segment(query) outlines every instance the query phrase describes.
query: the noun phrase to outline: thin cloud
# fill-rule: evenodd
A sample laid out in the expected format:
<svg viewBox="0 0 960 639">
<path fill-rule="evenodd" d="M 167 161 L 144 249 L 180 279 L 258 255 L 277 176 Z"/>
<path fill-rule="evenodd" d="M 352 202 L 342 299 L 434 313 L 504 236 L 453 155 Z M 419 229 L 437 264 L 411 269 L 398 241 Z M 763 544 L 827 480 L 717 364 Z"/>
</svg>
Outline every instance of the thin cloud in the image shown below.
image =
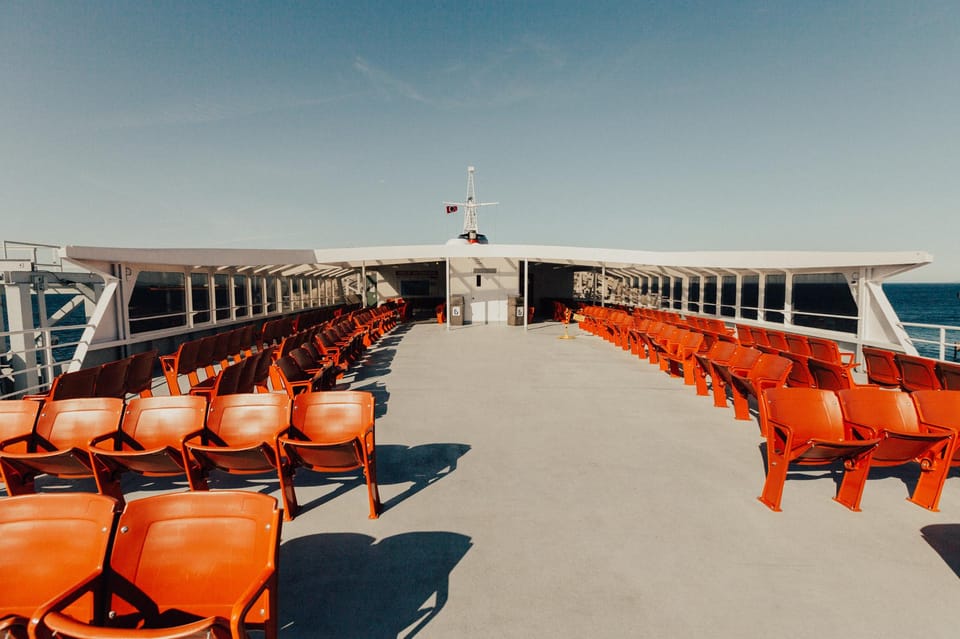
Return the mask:
<svg viewBox="0 0 960 639">
<path fill-rule="evenodd" d="M 371 64 L 363 58 L 358 56 L 354 59 L 353 67 L 372 83 L 377 89 L 388 96 L 396 94 L 411 100 L 426 104 L 433 103 L 425 97 L 412 85 L 397 78 L 382 69 Z"/>
</svg>

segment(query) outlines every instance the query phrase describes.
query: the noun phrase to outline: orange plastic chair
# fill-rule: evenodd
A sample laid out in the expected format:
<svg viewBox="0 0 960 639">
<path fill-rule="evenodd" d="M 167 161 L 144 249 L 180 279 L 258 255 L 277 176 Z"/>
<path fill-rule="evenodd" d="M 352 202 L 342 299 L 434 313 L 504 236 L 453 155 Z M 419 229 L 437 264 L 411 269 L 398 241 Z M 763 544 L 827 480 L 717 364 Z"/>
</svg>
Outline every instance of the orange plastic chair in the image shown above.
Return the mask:
<svg viewBox="0 0 960 639">
<path fill-rule="evenodd" d="M 11 639 L 27 639 L 28 625 L 37 608 L 96 574 L 105 562 L 116 515 L 117 503 L 112 499 L 100 495 L 85 493 L 25 495 L 0 499 L 0 549 L 5 577 L 0 580 L 0 636 Z M 92 598 L 75 602 L 70 613 L 80 617 L 92 617 Z"/>
<path fill-rule="evenodd" d="M 944 390 L 960 390 L 960 364 L 940 361 L 936 365 L 936 373 Z"/>
<path fill-rule="evenodd" d="M 126 395 L 125 390 L 125 384 L 127 369 L 129 368 L 130 360 L 125 358 L 106 363 L 99 366 L 99 371 L 96 377 L 94 389 L 92 396 L 99 397 L 114 397 L 123 399 Z"/>
<path fill-rule="evenodd" d="M 936 368 L 937 360 L 924 357 L 912 356 L 897 352 L 895 359 L 900 370 L 901 376 L 900 384 L 902 389 L 907 391 L 930 390 L 938 390 L 942 389 Z"/>
<path fill-rule="evenodd" d="M 189 395 L 200 396 L 208 399 L 220 395 L 229 395 L 237 392 L 242 374 L 244 373 L 245 364 L 241 363 L 229 365 L 213 376 L 203 380 L 189 390 Z"/>
<path fill-rule="evenodd" d="M 673 376 L 680 376 L 682 371 L 685 385 L 695 385 L 695 356 L 704 346 L 704 335 L 696 331 L 686 331 L 682 336 L 674 352 L 666 356 L 668 372 Z"/>
<path fill-rule="evenodd" d="M 960 465 L 960 459 L 958 459 L 958 449 L 960 449 L 960 390 L 948 390 L 938 391 L 924 390 L 914 392 L 910 394 L 915 405 L 920 422 L 928 426 L 933 426 L 950 429 L 957 433 L 951 458 L 951 465 L 956 466 Z"/>
<path fill-rule="evenodd" d="M 4 441 L 0 447 L 0 470 L 10 496 L 35 492 L 35 477 L 46 474 L 64 478 L 78 478 L 95 476 L 87 446 L 95 437 L 118 430 L 124 401 L 117 398 L 79 398 L 44 403 L 33 431 L 29 434 Z M 119 484 L 106 487 L 105 492 L 122 502 Z"/>
<path fill-rule="evenodd" d="M 363 471 L 368 491 L 369 518 L 374 519 L 379 516 L 381 505 L 376 477 L 374 396 L 366 391 L 330 391 L 326 392 L 300 394 L 294 399 L 290 430 L 278 438 L 281 452 L 289 459 L 292 469 L 305 468 L 313 471 L 339 474 L 358 469 Z M 294 495 L 291 475 L 290 495 Z M 297 507 L 294 499 L 292 507 Z"/>
<path fill-rule="evenodd" d="M 82 639 L 106 638 L 181 639 L 195 637 L 247 639 L 249 630 L 262 631 L 265 639 L 276 639 L 278 635 L 278 555 L 281 521 L 276 499 L 269 496 L 245 491 L 164 494 L 131 501 L 120 515 L 108 565 L 95 572 L 90 579 L 38 609 L 31 623 L 31 636 Z M 71 608 L 72 602 L 91 599 L 98 603 L 93 615 L 77 615 Z"/>
<path fill-rule="evenodd" d="M 169 389 L 169 394 L 173 396 L 182 394 L 179 382 L 179 375 L 187 375 L 190 387 L 200 382 L 197 372 L 197 359 L 201 340 L 191 340 L 182 343 L 175 354 L 161 356 L 160 361 L 162 370 Z"/>
<path fill-rule="evenodd" d="M 813 355 L 809 341 L 807 336 L 793 333 L 785 333 L 784 336 L 790 353 L 809 357 Z"/>
<path fill-rule="evenodd" d="M 117 484 L 124 472 L 134 472 L 147 476 L 170 476 L 187 475 L 187 466 L 190 460 L 183 453 L 183 440 L 200 433 L 204 425 L 207 403 L 203 397 L 185 396 L 134 398 L 128 403 L 122 419 L 119 431 L 92 439 L 88 449 L 94 461 L 93 467 L 98 487 L 102 493 L 108 492 L 108 487 Z"/>
<path fill-rule="evenodd" d="M 791 352 L 785 352 L 780 355 L 792 361 L 792 365 L 786 383 L 788 387 L 816 388 L 816 380 L 812 375 L 809 368 L 809 357 Z"/>
<path fill-rule="evenodd" d="M 823 466 L 842 461 L 844 469 L 843 479 L 834 500 L 854 511 L 858 511 L 874 450 L 880 442 L 880 438 L 856 439 L 844 420 L 838 398 L 832 391 L 803 388 L 771 388 L 763 392 L 761 404 L 761 420 L 766 424 L 767 438 L 767 474 L 762 493 L 758 499 L 772 510 L 780 512 L 782 494 L 790 463 L 802 466 Z"/>
<path fill-rule="evenodd" d="M 94 390 L 100 370 L 99 366 L 71 372 L 62 373 L 54 379 L 47 393 L 27 395 L 25 399 L 45 401 L 54 401 L 77 398 L 87 398 L 94 397 Z"/>
<path fill-rule="evenodd" d="M 862 346 L 862 352 L 867 371 L 868 383 L 889 388 L 900 388 L 900 371 L 895 359 L 895 352 L 884 349 Z"/>
<path fill-rule="evenodd" d="M 770 348 L 777 352 L 772 354 L 779 354 L 779 352 L 788 351 L 790 350 L 786 335 L 783 331 L 768 329 L 766 332 L 767 340 Z"/>
<path fill-rule="evenodd" d="M 835 391 L 845 389 L 854 388 L 858 386 L 853 378 L 849 368 L 840 364 L 820 360 L 810 357 L 807 361 L 807 366 L 817 388 L 824 390 L 831 390 Z"/>
<path fill-rule="evenodd" d="M 141 397 L 148 397 L 152 396 L 153 373 L 153 367 L 158 355 L 158 350 L 152 350 L 129 357 L 130 362 L 125 379 L 125 395 L 137 395 Z"/>
<path fill-rule="evenodd" d="M 184 441 L 184 451 L 197 463 L 188 465 L 188 479 L 192 490 L 205 490 L 210 472 L 214 470 L 240 475 L 270 473 L 279 475 L 286 515 L 290 519 L 296 511 L 296 501 L 293 493 L 290 467 L 280 457 L 277 445 L 277 437 L 290 426 L 291 400 L 283 393 L 249 393 L 217 396 L 210 402 L 205 429 Z"/>
<path fill-rule="evenodd" d="M 731 383 L 731 377 L 734 371 L 746 372 L 753 366 L 763 353 L 757 348 L 740 346 L 733 354 L 729 360 L 725 362 L 715 361 L 711 362 L 712 369 L 711 374 L 714 402 L 714 406 L 720 408 L 726 408 L 726 389 Z"/>
<path fill-rule="evenodd" d="M 734 370 L 730 378 L 735 418 L 739 420 L 750 420 L 749 398 L 753 396 L 759 404 L 759 393 L 766 389 L 784 386 L 792 364 L 791 360 L 782 356 L 764 353 L 757 360 L 748 370 Z M 766 436 L 765 425 L 761 419 L 760 424 L 761 435 Z"/>
<path fill-rule="evenodd" d="M 892 466 L 915 462 L 920 465 L 920 477 L 909 500 L 924 508 L 934 511 L 938 510 L 939 498 L 949 470 L 949 463 L 954 449 L 956 436 L 954 431 L 919 421 L 918 415 L 910 394 L 876 387 L 862 387 L 853 389 L 837 391 L 845 422 L 863 437 L 879 437 L 881 441 L 872 456 L 872 464 L 878 466 Z"/>
<path fill-rule="evenodd" d="M 706 382 L 708 375 L 713 380 L 712 368 L 711 361 L 727 362 L 739 346 L 736 343 L 722 340 L 717 340 L 706 353 L 698 353 L 694 354 L 694 379 L 697 395 L 706 396 L 709 394 Z"/>
<path fill-rule="evenodd" d="M 817 359 L 842 365 L 851 368 L 857 365 L 854 359 L 854 353 L 840 351 L 838 344 L 834 341 L 826 338 L 812 337 L 807 337 L 807 341 L 811 352 L 811 356 Z"/>
<path fill-rule="evenodd" d="M 331 388 L 336 378 L 336 371 L 332 364 L 314 374 L 304 370 L 290 355 L 279 358 L 271 368 L 271 375 L 278 381 L 277 385 L 284 389 L 291 399 L 298 393 L 328 390 Z"/>
<path fill-rule="evenodd" d="M 42 404 L 32 400 L 1 400 L 0 405 L 0 445 L 8 439 L 27 436 L 32 432 Z"/>
</svg>

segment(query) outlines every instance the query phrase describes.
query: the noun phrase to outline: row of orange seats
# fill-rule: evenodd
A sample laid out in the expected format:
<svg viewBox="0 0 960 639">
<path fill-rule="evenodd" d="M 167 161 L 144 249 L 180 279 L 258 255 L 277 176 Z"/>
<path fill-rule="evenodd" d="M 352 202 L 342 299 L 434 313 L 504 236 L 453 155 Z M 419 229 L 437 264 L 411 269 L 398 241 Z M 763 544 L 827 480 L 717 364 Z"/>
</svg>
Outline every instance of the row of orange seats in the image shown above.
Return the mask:
<svg viewBox="0 0 960 639">
<path fill-rule="evenodd" d="M 0 500 L 0 536 L 3 540 L 5 579 L 0 580 L 0 635 L 14 639 L 33 637 L 212 637 L 247 637 L 249 630 L 262 632 L 265 637 L 278 637 L 278 569 L 281 521 L 276 499 L 254 492 L 222 491 L 205 493 L 180 493 L 152 496 L 122 506 L 107 496 L 80 493 L 27 495 Z"/>
<path fill-rule="evenodd" d="M 8 495 L 36 493 L 36 479 L 44 474 L 65 479 L 94 478 L 99 492 L 124 502 L 120 478 L 129 472 L 151 477 L 185 476 L 191 490 L 206 490 L 212 470 L 238 474 L 269 473 L 278 477 L 286 518 L 293 518 L 299 509 L 292 479 L 296 468 L 341 474 L 360 469 L 367 479 L 370 518 L 378 517 L 380 506 L 375 469 L 374 396 L 361 390 L 302 393 L 292 400 L 284 393 L 249 393 L 215 396 L 209 403 L 201 397 L 187 395 L 163 397 L 135 398 L 126 403 L 118 398 L 81 398 L 40 403 L 27 400 L 0 401 L 0 470 Z"/>
<path fill-rule="evenodd" d="M 152 395 L 153 366 L 157 356 L 157 350 L 153 350 L 90 368 L 59 374 L 52 382 L 47 393 L 26 395 L 27 400 L 50 401 L 82 397 L 111 397 L 124 398 L 131 395 L 148 396 Z"/>
<path fill-rule="evenodd" d="M 960 464 L 957 452 L 960 429 L 960 391 L 919 390 L 911 393 L 872 386 L 853 386 L 840 389 L 814 387 L 805 383 L 790 386 L 790 372 L 797 361 L 786 356 L 795 352 L 747 346 L 716 333 L 713 345 L 704 351 L 705 336 L 675 319 L 672 324 L 646 325 L 644 336 L 645 355 L 675 376 L 682 367 L 686 381 L 696 385 L 699 394 L 707 394 L 706 379 L 710 377 L 716 407 L 726 407 L 728 389 L 732 394 L 736 418 L 749 420 L 748 398 L 756 399 L 760 431 L 767 441 L 768 474 L 760 501 L 778 511 L 788 464 L 815 465 L 843 462 L 847 473 L 835 500 L 856 511 L 870 467 L 918 463 L 922 474 L 910 500 L 930 510 L 936 510 L 950 466 Z M 586 310 L 585 315 L 592 318 L 594 331 L 615 342 L 618 329 L 609 324 L 624 326 L 628 321 L 621 312 Z M 644 322 L 632 318 L 633 331 L 639 331 Z M 835 343 L 829 352 L 841 357 Z"/>
</svg>

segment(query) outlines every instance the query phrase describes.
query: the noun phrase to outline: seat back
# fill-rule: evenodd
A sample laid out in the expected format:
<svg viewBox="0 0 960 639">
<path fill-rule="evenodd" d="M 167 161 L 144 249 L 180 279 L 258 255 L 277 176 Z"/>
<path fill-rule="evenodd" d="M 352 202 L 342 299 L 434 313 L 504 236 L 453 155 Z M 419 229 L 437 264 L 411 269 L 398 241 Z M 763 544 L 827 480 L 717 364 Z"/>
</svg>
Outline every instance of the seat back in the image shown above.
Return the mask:
<svg viewBox="0 0 960 639">
<path fill-rule="evenodd" d="M 131 359 L 125 358 L 104 364 L 99 367 L 99 372 L 96 378 L 93 396 L 100 397 L 109 397 L 124 398 L 126 395 L 126 388 L 125 384 L 127 373 Z"/>
<path fill-rule="evenodd" d="M 792 352 L 785 352 L 781 355 L 793 362 L 786 381 L 787 386 L 791 387 L 808 388 L 816 388 L 816 381 L 811 373 L 808 364 L 810 357 Z"/>
<path fill-rule="evenodd" d="M 62 373 L 55 379 L 51 387 L 48 399 L 52 401 L 77 398 L 85 398 L 94 397 L 95 386 L 100 370 L 98 366 L 73 372 Z"/>
<path fill-rule="evenodd" d="M 808 337 L 807 340 L 810 350 L 810 355 L 816 359 L 837 364 L 842 364 L 842 359 L 838 344 L 834 341 L 826 338 L 812 337 Z"/>
<path fill-rule="evenodd" d="M 815 381 L 816 387 L 825 390 L 831 390 L 835 391 L 845 389 L 852 388 L 856 385 L 850 374 L 849 370 L 838 364 L 820 360 L 811 357 L 807 362 L 808 368 Z"/>
<path fill-rule="evenodd" d="M 960 390 L 960 364 L 948 362 L 940 361 L 936 363 L 936 373 L 944 390 Z"/>
<path fill-rule="evenodd" d="M 36 434 L 60 450 L 75 448 L 85 449 L 87 445 L 94 437 L 116 431 L 119 425 L 124 403 L 120 398 L 78 398 L 47 402 L 42 406 L 35 428 Z"/>
<path fill-rule="evenodd" d="M 241 363 L 229 365 L 222 369 L 216 376 L 212 390 L 212 396 L 235 394 L 238 390 L 240 379 L 244 371 L 245 365 Z"/>
<path fill-rule="evenodd" d="M 866 363 L 868 383 L 889 387 L 900 388 L 900 372 L 895 359 L 895 352 L 884 349 L 862 346 L 862 352 L 865 365 Z"/>
<path fill-rule="evenodd" d="M 89 493 L 51 493 L 6 497 L 0 500 L 0 552 L 5 576 L 0 581 L 0 627 L 12 616 L 14 625 L 23 625 L 22 633 L 14 633 L 13 637 L 26 636 L 26 623 L 40 606 L 96 572 L 104 564 L 115 518 L 116 501 L 108 497 Z M 79 600 L 74 609 L 77 618 L 92 617 L 91 601 Z"/>
<path fill-rule="evenodd" d="M 196 369 L 207 369 L 209 373 L 215 363 L 214 356 L 214 352 L 217 339 L 217 335 L 210 335 L 202 337 L 198 341 L 198 347 L 196 357 Z"/>
<path fill-rule="evenodd" d="M 792 365 L 792 360 L 782 356 L 764 353 L 758 359 L 751 369 L 748 375 L 749 379 L 757 385 L 784 385 Z"/>
<path fill-rule="evenodd" d="M 280 393 L 247 393 L 216 396 L 211 400 L 206 421 L 207 430 L 224 444 L 233 447 L 254 445 L 261 442 L 274 443 L 278 431 L 290 424 L 291 402 L 290 397 Z"/>
<path fill-rule="evenodd" d="M 916 408 L 919 420 L 923 423 L 948 428 L 960 432 L 960 390 L 944 390 L 940 391 L 922 390 L 910 393 Z"/>
<path fill-rule="evenodd" d="M 207 406 L 206 400 L 202 397 L 187 395 L 180 396 L 163 396 L 132 399 L 127 403 L 119 430 L 145 449 L 154 449 L 169 446 L 179 449 L 183 438 L 188 434 L 203 428 Z M 130 448 L 129 444 L 123 446 L 124 450 Z"/>
<path fill-rule="evenodd" d="M 198 357 L 201 340 L 191 340 L 181 344 L 176 354 L 176 373 L 182 375 L 192 373 L 198 369 Z"/>
<path fill-rule="evenodd" d="M 372 454 L 374 448 L 373 431 L 375 416 L 373 395 L 365 391 L 329 391 L 318 393 L 303 393 L 295 397 L 291 422 L 295 434 L 315 444 L 326 445 L 326 449 L 313 449 L 292 451 L 288 448 L 287 453 L 299 457 L 298 462 L 314 468 L 329 470 L 355 468 L 363 463 L 363 445 Z"/>
<path fill-rule="evenodd" d="M 898 432 L 916 433 L 921 432 L 916 408 L 909 393 L 888 390 L 875 387 L 862 387 L 837 391 L 844 417 L 849 422 L 867 426 L 877 429 L 887 429 Z"/>
<path fill-rule="evenodd" d="M 144 395 L 151 394 L 153 379 L 153 369 L 158 353 L 156 349 L 129 357 L 130 363 L 126 372 L 125 385 L 125 390 L 126 394 Z"/>
<path fill-rule="evenodd" d="M 764 401 L 760 402 L 762 418 L 766 420 L 768 426 L 780 425 L 789 427 L 793 435 L 794 444 L 816 439 L 839 442 L 848 439 L 848 431 L 845 427 L 840 404 L 835 392 L 809 388 L 777 388 L 764 389 L 763 394 Z"/>
<path fill-rule="evenodd" d="M 266 495 L 243 491 L 197 491 L 153 496 L 129 502 L 121 515 L 111 555 L 107 584 L 106 610 L 112 611 L 104 620 L 107 626 L 161 628 L 212 616 L 230 619 L 235 605 L 251 592 L 256 603 L 249 608 L 245 621 L 255 625 L 276 624 L 276 577 L 281 521 L 276 499 Z M 262 592 L 254 588 L 265 576 L 269 590 Z M 275 628 L 265 636 L 276 636 Z"/>
<path fill-rule="evenodd" d="M 269 373 L 273 360 L 273 356 L 275 352 L 275 347 L 271 347 L 259 352 L 263 353 L 257 363 L 254 375 L 254 384 L 259 390 L 266 391 L 267 389 L 266 385 L 269 377 Z"/>
<path fill-rule="evenodd" d="M 224 331 L 216 334 L 214 344 L 212 355 L 212 359 L 214 363 L 218 363 L 224 367 L 231 363 L 227 361 L 231 354 L 230 347 L 231 335 L 232 331 Z"/>
<path fill-rule="evenodd" d="M 763 352 L 757 348 L 751 347 L 738 347 L 731 357 L 726 363 L 714 362 L 716 364 L 720 364 L 732 369 L 748 369 L 752 368 L 761 356 Z"/>
<path fill-rule="evenodd" d="M 288 354 L 289 357 L 296 361 L 296 362 L 300 368 L 305 370 L 313 368 L 317 368 L 321 366 L 320 362 L 313 358 L 305 348 L 301 347 L 294 348 Z"/>
<path fill-rule="evenodd" d="M 1 400 L 0 405 L 0 441 L 29 434 L 32 432 L 42 404 L 38 401 L 26 400 Z"/>
<path fill-rule="evenodd" d="M 940 390 L 942 387 L 936 371 L 936 365 L 937 361 L 929 358 L 908 355 L 901 353 L 896 353 L 895 358 L 901 374 L 900 386 L 906 391 L 929 390 Z"/>
<path fill-rule="evenodd" d="M 766 333 L 768 342 L 770 347 L 778 351 L 789 351 L 789 345 L 786 338 L 786 334 L 784 332 L 777 330 L 767 330 Z"/>
<path fill-rule="evenodd" d="M 807 356 L 812 356 L 812 351 L 807 336 L 793 333 L 785 333 L 784 336 L 788 347 L 788 351 L 795 354 Z"/>
<path fill-rule="evenodd" d="M 722 362 L 727 362 L 737 349 L 738 345 L 734 342 L 718 340 L 713 343 L 708 351 L 704 356 L 708 360 Z"/>
<path fill-rule="evenodd" d="M 358 435 L 375 423 L 374 396 L 367 391 L 329 391 L 320 393 L 309 393 L 298 395 L 294 400 L 291 425 L 312 441 L 318 443 L 329 443 L 342 442 Z"/>
<path fill-rule="evenodd" d="M 258 364 L 263 355 L 263 351 L 259 351 L 232 365 L 242 367 L 235 392 L 240 393 L 251 393 L 255 392 L 255 377 Z"/>
</svg>

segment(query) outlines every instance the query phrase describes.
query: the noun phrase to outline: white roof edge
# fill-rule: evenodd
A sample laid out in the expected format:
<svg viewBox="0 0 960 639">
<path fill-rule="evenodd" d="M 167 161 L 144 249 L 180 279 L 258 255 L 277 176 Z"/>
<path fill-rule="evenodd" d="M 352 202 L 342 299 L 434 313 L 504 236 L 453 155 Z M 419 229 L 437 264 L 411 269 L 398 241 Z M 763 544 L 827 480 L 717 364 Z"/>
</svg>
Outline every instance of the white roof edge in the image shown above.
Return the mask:
<svg viewBox="0 0 960 639">
<path fill-rule="evenodd" d="M 895 266 L 908 270 L 930 263 L 933 256 L 923 251 L 879 252 L 838 251 L 652 251 L 562 246 L 496 244 L 479 245 L 444 244 L 311 249 L 129 248 L 64 246 L 64 256 L 74 261 L 94 261 L 186 266 L 208 266 L 321 264 L 353 267 L 424 262 L 463 257 L 491 257 L 592 266 L 604 265 L 614 267 L 651 266 L 732 269 L 782 270 Z"/>
</svg>

